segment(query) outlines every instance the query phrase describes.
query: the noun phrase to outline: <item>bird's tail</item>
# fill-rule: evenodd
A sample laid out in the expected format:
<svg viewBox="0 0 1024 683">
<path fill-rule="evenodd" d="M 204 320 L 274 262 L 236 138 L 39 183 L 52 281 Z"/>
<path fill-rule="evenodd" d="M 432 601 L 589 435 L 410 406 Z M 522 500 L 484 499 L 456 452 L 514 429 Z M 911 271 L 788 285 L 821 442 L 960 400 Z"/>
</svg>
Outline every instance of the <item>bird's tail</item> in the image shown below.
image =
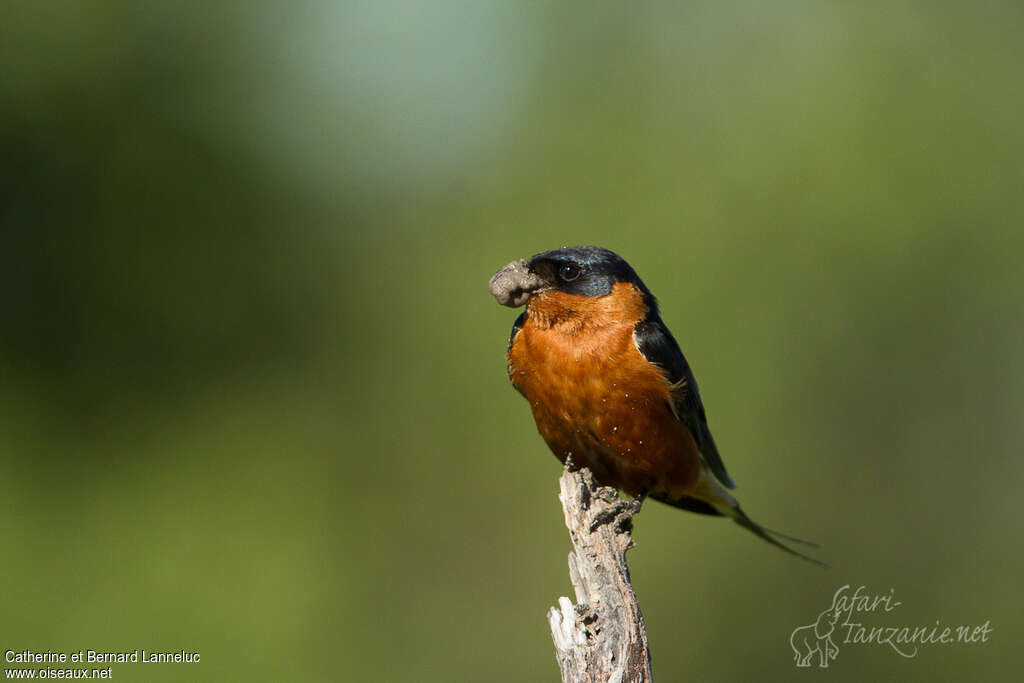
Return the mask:
<svg viewBox="0 0 1024 683">
<path fill-rule="evenodd" d="M 779 540 L 780 539 L 818 549 L 818 544 L 765 528 L 755 522 L 740 508 L 739 504 L 730 492 L 723 487 L 708 469 L 702 468 L 701 475 L 695 485 L 679 500 L 671 501 L 672 505 L 704 514 L 715 514 L 731 518 L 738 524 L 769 543 L 790 554 L 822 567 L 828 567 L 824 562 L 793 549 Z"/>
<path fill-rule="evenodd" d="M 741 526 L 771 544 L 790 554 L 794 555 L 819 566 L 827 568 L 827 564 L 817 559 L 793 549 L 778 540 L 780 538 L 790 542 L 799 544 L 814 548 L 819 547 L 816 543 L 794 537 L 763 527 L 755 522 L 737 505 L 715 505 L 714 507 L 725 516 L 729 517 Z"/>
</svg>

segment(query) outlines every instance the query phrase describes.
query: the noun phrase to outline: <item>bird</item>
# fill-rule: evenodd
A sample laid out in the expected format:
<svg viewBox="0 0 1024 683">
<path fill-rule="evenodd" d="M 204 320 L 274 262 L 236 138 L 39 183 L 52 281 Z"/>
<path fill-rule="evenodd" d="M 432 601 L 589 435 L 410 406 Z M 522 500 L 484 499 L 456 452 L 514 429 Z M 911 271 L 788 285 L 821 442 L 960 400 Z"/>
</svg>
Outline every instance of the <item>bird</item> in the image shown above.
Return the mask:
<svg viewBox="0 0 1024 683">
<path fill-rule="evenodd" d="M 513 324 L 506 352 L 507 376 L 516 390 L 528 401 L 539 433 L 560 462 L 590 469 L 598 483 L 616 488 L 642 501 L 648 497 L 683 510 L 704 515 L 726 517 L 783 551 L 825 567 L 824 563 L 787 545 L 782 540 L 816 548 L 817 544 L 765 528 L 751 519 L 731 492 L 735 487 L 712 435 L 694 373 L 673 336 L 661 318 L 657 300 L 630 265 L 614 251 L 594 246 L 575 246 L 546 251 L 507 264 L 490 279 L 489 289 L 500 304 L 513 308 L 526 307 Z"/>
</svg>

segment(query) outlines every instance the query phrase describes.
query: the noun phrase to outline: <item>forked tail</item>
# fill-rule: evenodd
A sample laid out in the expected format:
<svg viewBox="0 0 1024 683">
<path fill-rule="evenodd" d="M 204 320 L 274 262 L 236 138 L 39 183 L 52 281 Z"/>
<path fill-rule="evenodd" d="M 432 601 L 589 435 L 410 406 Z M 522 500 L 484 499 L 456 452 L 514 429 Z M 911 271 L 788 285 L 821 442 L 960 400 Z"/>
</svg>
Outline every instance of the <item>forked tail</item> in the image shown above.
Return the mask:
<svg viewBox="0 0 1024 683">
<path fill-rule="evenodd" d="M 790 554 L 794 555 L 819 566 L 827 568 L 827 564 L 817 559 L 802 553 L 780 542 L 776 537 L 792 542 L 815 548 L 819 547 L 816 543 L 797 538 L 765 528 L 753 521 L 739 506 L 715 505 L 716 509 L 725 516 L 729 517 L 741 526 L 747 529 L 764 540 Z"/>
<path fill-rule="evenodd" d="M 718 481 L 706 468 L 702 468 L 700 477 L 694 486 L 684 496 L 666 497 L 655 497 L 677 507 L 702 514 L 726 516 L 764 540 L 788 553 L 820 566 L 828 567 L 824 562 L 800 552 L 779 541 L 780 539 L 818 549 L 817 544 L 765 528 L 755 522 L 743 512 L 735 498 Z"/>
</svg>

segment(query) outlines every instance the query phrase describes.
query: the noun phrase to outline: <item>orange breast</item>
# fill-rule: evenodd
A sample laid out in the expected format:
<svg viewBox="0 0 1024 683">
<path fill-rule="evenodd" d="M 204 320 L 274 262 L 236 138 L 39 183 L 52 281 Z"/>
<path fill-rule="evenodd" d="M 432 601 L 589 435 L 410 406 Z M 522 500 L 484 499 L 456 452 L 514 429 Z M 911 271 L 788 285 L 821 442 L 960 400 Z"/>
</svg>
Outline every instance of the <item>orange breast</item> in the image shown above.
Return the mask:
<svg viewBox="0 0 1024 683">
<path fill-rule="evenodd" d="M 661 370 L 643 357 L 633 341 L 633 326 L 646 312 L 640 293 L 628 285 L 619 284 L 608 298 L 571 297 L 581 301 L 566 301 L 567 294 L 557 292 L 557 303 L 545 298 L 546 293 L 534 297 L 529 306 L 527 318 L 508 355 L 510 380 L 530 403 L 539 432 L 561 462 L 568 457 L 592 470 L 598 480 L 634 495 L 644 490 L 652 494 L 676 495 L 690 489 L 697 480 L 701 464 L 696 445 L 687 428 L 672 412 L 667 380 Z M 606 310 L 580 313 L 581 308 L 599 302 Z M 575 311 L 571 316 L 560 315 L 566 310 Z"/>
</svg>

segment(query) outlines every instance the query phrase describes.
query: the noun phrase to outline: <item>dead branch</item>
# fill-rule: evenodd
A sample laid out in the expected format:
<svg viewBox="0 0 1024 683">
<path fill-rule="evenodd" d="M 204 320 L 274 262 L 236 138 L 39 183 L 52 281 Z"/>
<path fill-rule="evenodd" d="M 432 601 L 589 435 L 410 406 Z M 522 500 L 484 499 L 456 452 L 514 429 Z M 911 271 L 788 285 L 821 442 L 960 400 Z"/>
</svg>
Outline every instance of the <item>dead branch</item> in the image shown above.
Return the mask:
<svg viewBox="0 0 1024 683">
<path fill-rule="evenodd" d="M 643 620 L 630 580 L 624 553 L 634 545 L 631 538 L 632 518 L 640 509 L 640 502 L 620 500 L 615 489 L 597 486 L 588 469 L 575 470 L 567 465 L 560 479 L 560 498 L 573 547 L 568 559 L 570 578 L 576 594 L 576 606 L 566 597 L 559 598 L 559 607 L 549 609 L 548 618 L 564 683 L 648 683 L 652 680 L 648 643 Z"/>
</svg>

